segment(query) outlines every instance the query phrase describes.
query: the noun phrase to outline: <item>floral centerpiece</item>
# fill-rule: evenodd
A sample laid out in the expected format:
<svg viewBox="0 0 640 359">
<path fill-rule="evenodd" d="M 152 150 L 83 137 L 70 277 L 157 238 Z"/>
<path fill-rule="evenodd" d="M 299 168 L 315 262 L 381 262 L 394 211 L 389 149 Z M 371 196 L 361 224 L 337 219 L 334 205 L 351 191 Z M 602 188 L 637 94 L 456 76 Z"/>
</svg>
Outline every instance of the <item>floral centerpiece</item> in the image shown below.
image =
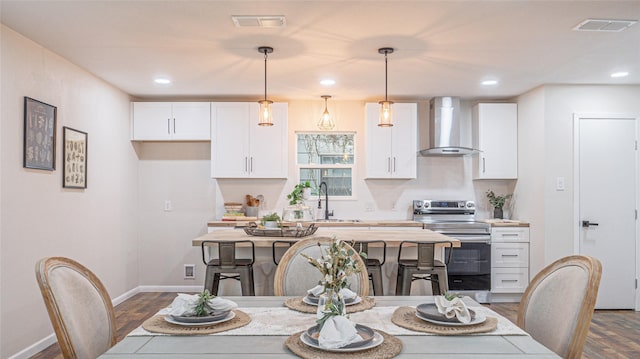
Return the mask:
<svg viewBox="0 0 640 359">
<path fill-rule="evenodd" d="M 324 292 L 320 297 L 318 303 L 318 324 L 322 325 L 327 318 L 334 315 L 344 315 L 345 311 L 344 298 L 340 295 L 340 290 L 348 286 L 347 278 L 353 274 L 361 272 L 362 268 L 360 263 L 353 254 L 357 254 L 354 249 L 346 242 L 333 238 L 328 247 L 323 251 L 321 247 L 321 258 L 313 258 L 303 253 L 300 254 L 307 259 L 310 264 L 318 269 L 321 273 L 322 277 L 318 284 L 324 287 Z M 366 258 L 366 254 L 360 252 L 359 255 Z M 319 241 L 317 246 L 322 247 Z"/>
</svg>

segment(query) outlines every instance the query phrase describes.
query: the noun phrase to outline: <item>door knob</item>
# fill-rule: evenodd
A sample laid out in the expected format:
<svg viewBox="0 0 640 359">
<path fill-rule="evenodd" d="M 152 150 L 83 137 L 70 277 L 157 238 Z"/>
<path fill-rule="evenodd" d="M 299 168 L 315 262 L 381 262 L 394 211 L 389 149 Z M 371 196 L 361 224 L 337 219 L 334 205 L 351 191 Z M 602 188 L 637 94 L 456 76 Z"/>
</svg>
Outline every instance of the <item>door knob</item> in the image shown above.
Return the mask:
<svg viewBox="0 0 640 359">
<path fill-rule="evenodd" d="M 596 226 L 600 225 L 598 223 L 594 223 L 587 220 L 583 220 L 582 223 L 582 227 L 587 228 L 591 226 Z"/>
</svg>

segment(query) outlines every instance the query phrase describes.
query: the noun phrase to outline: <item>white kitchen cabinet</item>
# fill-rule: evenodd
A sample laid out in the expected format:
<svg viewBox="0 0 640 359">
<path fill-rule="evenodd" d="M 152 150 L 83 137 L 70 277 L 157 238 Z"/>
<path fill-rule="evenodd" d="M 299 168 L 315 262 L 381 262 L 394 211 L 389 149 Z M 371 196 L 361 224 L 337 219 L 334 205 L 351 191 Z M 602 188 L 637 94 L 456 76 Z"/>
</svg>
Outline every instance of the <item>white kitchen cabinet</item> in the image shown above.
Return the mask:
<svg viewBox="0 0 640 359">
<path fill-rule="evenodd" d="M 173 140 L 186 141 L 210 141 L 210 102 L 133 102 L 133 131 L 132 140 L 167 141 Z"/>
<path fill-rule="evenodd" d="M 376 103 L 366 103 L 366 173 L 365 178 L 380 179 L 415 179 L 417 174 L 417 103 L 393 103 L 393 127 L 377 127 L 380 105 Z"/>
<path fill-rule="evenodd" d="M 473 147 L 480 150 L 480 154 L 474 155 L 473 168 L 474 179 L 517 179 L 517 103 L 481 103 L 474 106 L 472 119 Z"/>
<path fill-rule="evenodd" d="M 523 293 L 526 289 L 529 283 L 529 227 L 493 227 L 491 237 L 492 242 L 491 247 L 492 253 L 491 257 L 492 267 L 491 273 L 492 293 Z"/>
<path fill-rule="evenodd" d="M 274 119 L 274 125 L 267 127 L 258 125 L 258 119 L 259 103 L 240 103 L 215 102 L 211 106 L 211 172 L 213 178 L 287 178 L 288 170 L 288 156 L 287 123 L 288 105 L 284 103 L 272 103 L 272 112 Z"/>
</svg>

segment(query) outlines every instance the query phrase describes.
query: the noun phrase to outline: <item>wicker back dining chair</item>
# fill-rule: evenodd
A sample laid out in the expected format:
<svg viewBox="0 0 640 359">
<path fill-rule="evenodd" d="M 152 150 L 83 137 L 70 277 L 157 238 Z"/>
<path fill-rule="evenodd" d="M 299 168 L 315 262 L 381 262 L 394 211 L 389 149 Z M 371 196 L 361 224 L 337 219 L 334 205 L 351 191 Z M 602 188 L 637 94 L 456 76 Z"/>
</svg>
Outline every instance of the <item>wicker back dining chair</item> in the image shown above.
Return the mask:
<svg viewBox="0 0 640 359">
<path fill-rule="evenodd" d="M 116 343 L 116 325 L 113 304 L 104 286 L 98 278 L 88 269 L 74 260 L 62 257 L 50 257 L 39 260 L 36 265 L 36 278 L 62 353 L 64 358 L 95 358 L 106 351 Z"/>
<path fill-rule="evenodd" d="M 587 256 L 575 255 L 562 258 L 552 263 L 535 276 L 527 288 L 521 300 L 518 312 L 517 325 L 528 332 L 532 337 L 563 358 L 581 358 L 584 345 L 589 329 L 597 296 L 602 270 L 601 264 L 597 259 Z"/>
<path fill-rule="evenodd" d="M 332 241 L 330 237 L 314 237 L 300 240 L 288 249 L 279 262 L 274 277 L 274 294 L 277 296 L 295 296 L 306 295 L 307 290 L 316 286 L 319 282 L 321 278 L 321 274 L 319 270 L 308 263 L 308 260 L 299 254 L 303 253 L 313 258 L 319 258 L 329 246 Z M 367 296 L 369 293 L 369 280 L 366 265 L 358 253 L 354 253 L 353 258 L 359 262 L 359 266 L 362 270 L 348 278 L 348 282 L 351 290 L 362 296 Z"/>
</svg>

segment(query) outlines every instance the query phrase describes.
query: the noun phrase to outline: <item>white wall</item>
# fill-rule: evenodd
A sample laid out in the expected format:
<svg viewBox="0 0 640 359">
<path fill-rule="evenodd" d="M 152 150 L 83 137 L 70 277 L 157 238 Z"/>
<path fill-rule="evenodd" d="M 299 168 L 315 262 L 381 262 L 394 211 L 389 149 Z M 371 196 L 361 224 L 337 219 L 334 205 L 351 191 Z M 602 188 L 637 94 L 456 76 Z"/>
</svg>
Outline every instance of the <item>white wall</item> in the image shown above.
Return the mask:
<svg viewBox="0 0 640 359">
<path fill-rule="evenodd" d="M 559 258 L 573 253 L 574 224 L 573 198 L 573 113 L 640 113 L 640 86 L 564 85 L 548 85 L 529 92 L 519 97 L 519 124 L 521 128 L 519 139 L 519 170 L 521 175 L 516 188 L 516 195 L 522 203 L 520 213 L 532 220 L 532 236 L 531 271 L 533 275 L 544 266 Z M 565 191 L 559 191 L 555 189 L 557 177 L 565 177 Z M 541 246 L 539 240 L 544 242 Z"/>
<path fill-rule="evenodd" d="M 549 262 L 573 252 L 573 243 L 575 224 L 573 220 L 573 140 L 573 113 L 640 113 L 640 86 L 567 86 L 555 85 L 545 87 L 545 137 L 546 141 L 545 186 L 545 235 L 546 239 L 545 252 L 545 260 Z M 555 191 L 555 182 L 557 177 L 565 177 L 567 186 L 564 192 Z"/>
<path fill-rule="evenodd" d="M 531 277 L 541 270 L 545 264 L 544 256 L 545 242 L 544 224 L 545 224 L 544 198 L 545 178 L 544 174 L 545 156 L 545 146 L 544 87 L 539 87 L 518 98 L 518 180 L 516 185 L 512 202 L 517 203 L 517 212 L 513 215 L 517 218 L 525 218 L 531 223 L 530 230 L 530 273 Z"/>
<path fill-rule="evenodd" d="M 0 357 L 6 358 L 53 333 L 35 278 L 34 269 L 37 259 L 48 256 L 67 256 L 85 264 L 101 278 L 112 297 L 118 296 L 138 285 L 138 257 L 136 221 L 137 193 L 137 160 L 129 139 L 129 97 L 124 93 L 2 25 L 1 32 L 1 81 L 0 164 L 1 227 L 0 231 L 1 315 Z M 58 107 L 57 121 L 56 170 L 52 172 L 22 168 L 23 122 L 23 96 L 28 96 Z M 88 133 L 88 189 L 62 189 L 62 126 L 68 126 Z"/>
</svg>

